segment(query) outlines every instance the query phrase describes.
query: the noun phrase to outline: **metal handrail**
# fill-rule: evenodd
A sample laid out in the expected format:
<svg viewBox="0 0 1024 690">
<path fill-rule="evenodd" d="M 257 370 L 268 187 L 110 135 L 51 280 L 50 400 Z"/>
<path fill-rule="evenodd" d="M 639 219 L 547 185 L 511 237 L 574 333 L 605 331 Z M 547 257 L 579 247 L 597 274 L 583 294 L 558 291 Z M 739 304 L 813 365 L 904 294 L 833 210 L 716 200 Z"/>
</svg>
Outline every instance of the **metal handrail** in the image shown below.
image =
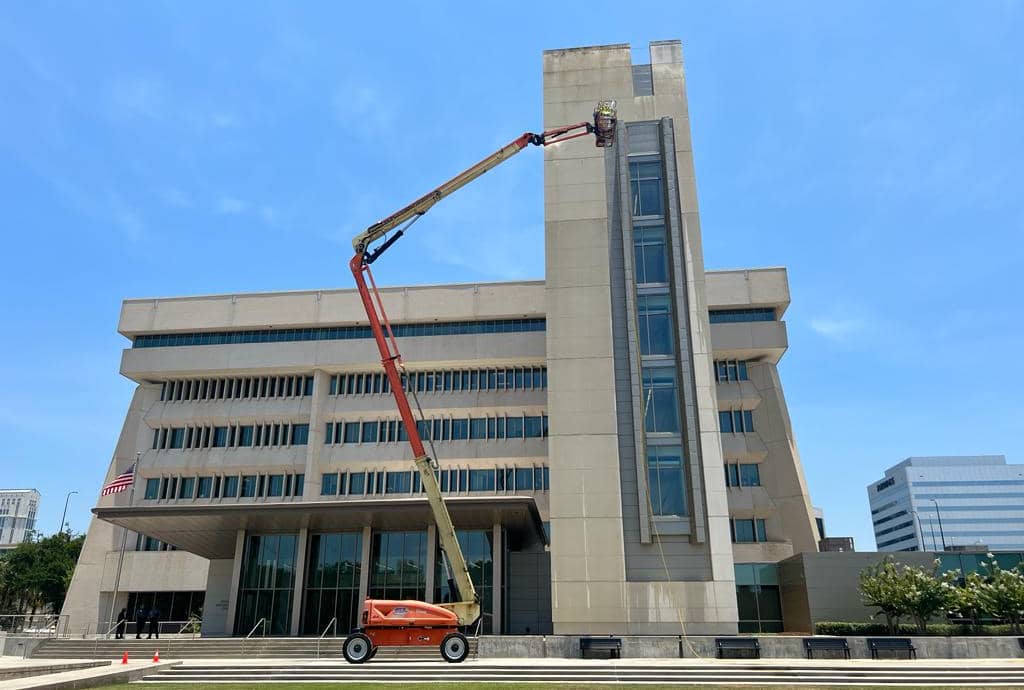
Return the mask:
<svg viewBox="0 0 1024 690">
<path fill-rule="evenodd" d="M 196 625 L 197 623 L 201 624 L 201 619 L 193 616 L 188 619 L 179 629 L 177 634 L 179 635 L 183 633 L 187 628 L 191 627 L 192 637 L 194 640 L 196 636 Z"/>
<path fill-rule="evenodd" d="M 107 630 L 103 635 L 97 634 L 94 640 L 93 658 L 98 657 L 98 647 L 100 639 L 109 639 L 110 632 L 116 629 L 121 625 L 122 621 L 116 621 L 114 625 L 107 629 Z"/>
<path fill-rule="evenodd" d="M 109 632 L 115 630 L 117 626 L 117 622 L 105 621 L 89 622 L 81 628 L 81 635 L 82 639 L 90 639 L 90 636 L 94 634 L 102 637 L 109 636 Z M 202 620 L 197 617 L 194 617 L 187 620 L 164 620 L 158 621 L 158 629 L 161 635 L 173 635 L 180 634 L 180 629 L 176 634 L 170 626 L 178 625 L 183 628 L 197 620 Z M 138 631 L 135 619 L 127 619 L 125 622 L 126 628 L 131 627 Z M 104 633 L 102 625 L 112 624 L 111 627 Z M 167 629 L 171 629 L 171 632 L 166 632 Z"/>
<path fill-rule="evenodd" d="M 316 658 L 320 659 L 320 643 L 326 635 L 328 631 L 333 627 L 334 631 L 334 637 L 337 638 L 337 618 L 335 615 L 328 624 L 317 640 L 316 653 Z"/>
<path fill-rule="evenodd" d="M 66 637 L 70 618 L 69 614 L 1 614 L 0 619 L 0 632 L 5 632 L 9 634 L 31 636 L 44 636 L 52 638 Z"/>
<path fill-rule="evenodd" d="M 265 616 L 256 623 L 243 640 L 241 654 L 244 656 L 246 652 L 246 644 L 259 627 L 263 626 L 263 635 L 265 638 L 268 620 Z"/>
</svg>

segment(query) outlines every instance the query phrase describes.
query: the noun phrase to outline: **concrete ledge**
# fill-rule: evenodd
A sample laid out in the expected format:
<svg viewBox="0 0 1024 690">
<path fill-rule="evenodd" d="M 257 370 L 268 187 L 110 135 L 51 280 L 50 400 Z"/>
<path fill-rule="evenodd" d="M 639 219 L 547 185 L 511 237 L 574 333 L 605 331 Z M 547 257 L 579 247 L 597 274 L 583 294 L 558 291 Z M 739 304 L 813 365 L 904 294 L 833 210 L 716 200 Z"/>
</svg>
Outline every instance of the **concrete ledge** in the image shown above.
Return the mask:
<svg viewBox="0 0 1024 690">
<path fill-rule="evenodd" d="M 69 690 L 135 682 L 159 670 L 179 665 L 181 661 L 157 662 L 156 663 L 138 662 L 126 666 L 110 665 L 104 668 L 92 668 L 68 671 L 40 676 L 10 680 L 4 683 L 4 690 Z"/>
<path fill-rule="evenodd" d="M 1024 657 L 1016 637 L 911 637 L 919 659 L 1014 659 Z M 478 658 L 580 658 L 579 636 L 559 635 L 542 636 L 483 636 L 479 638 Z M 715 636 L 681 636 L 614 636 L 622 639 L 622 658 L 712 658 L 716 657 Z M 766 635 L 759 637 L 762 658 L 775 659 L 804 659 L 806 655 L 802 641 L 804 636 Z M 871 655 L 867 643 L 867 637 L 847 637 L 852 659 L 870 659 Z M 826 659 L 830 657 L 828 653 L 818 652 L 816 658 Z M 882 653 L 881 658 L 896 658 Z"/>
<path fill-rule="evenodd" d="M 113 661 L 92 661 L 70 662 L 55 661 L 51 662 L 27 660 L 23 663 L 11 663 L 0 666 L 0 681 L 42 675 L 100 667 L 106 667 L 112 665 Z"/>
</svg>

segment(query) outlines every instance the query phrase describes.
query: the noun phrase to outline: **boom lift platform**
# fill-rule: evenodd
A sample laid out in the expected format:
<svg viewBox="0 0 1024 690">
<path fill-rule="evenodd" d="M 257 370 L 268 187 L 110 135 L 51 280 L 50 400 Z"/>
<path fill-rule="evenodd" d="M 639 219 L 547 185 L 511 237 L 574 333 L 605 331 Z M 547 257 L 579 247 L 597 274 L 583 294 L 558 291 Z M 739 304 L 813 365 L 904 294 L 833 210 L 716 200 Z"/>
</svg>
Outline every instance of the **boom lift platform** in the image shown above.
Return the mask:
<svg viewBox="0 0 1024 690">
<path fill-rule="evenodd" d="M 594 111 L 593 120 L 556 128 L 538 134 L 527 132 L 484 159 L 390 216 L 372 225 L 353 239 L 354 255 L 349 263 L 414 457 L 414 462 L 435 521 L 450 591 L 456 594 L 452 603 L 433 604 L 411 600 L 367 600 L 363 603 L 359 628 L 347 637 L 343 647 L 343 654 L 350 663 L 361 663 L 372 659 L 379 647 L 407 645 L 422 646 L 438 645 L 442 658 L 451 663 L 463 662 L 469 651 L 468 639 L 458 628 L 467 628 L 477 622 L 481 613 L 479 597 L 473 584 L 436 476 L 437 462 L 427 454 L 408 400 L 400 371 L 403 365 L 394 335 L 369 266 L 403 236 L 406 230 L 435 204 L 509 159 L 530 145 L 544 147 L 593 133 L 597 147 L 609 147 L 614 144 L 616 120 L 615 101 L 600 101 Z"/>
</svg>

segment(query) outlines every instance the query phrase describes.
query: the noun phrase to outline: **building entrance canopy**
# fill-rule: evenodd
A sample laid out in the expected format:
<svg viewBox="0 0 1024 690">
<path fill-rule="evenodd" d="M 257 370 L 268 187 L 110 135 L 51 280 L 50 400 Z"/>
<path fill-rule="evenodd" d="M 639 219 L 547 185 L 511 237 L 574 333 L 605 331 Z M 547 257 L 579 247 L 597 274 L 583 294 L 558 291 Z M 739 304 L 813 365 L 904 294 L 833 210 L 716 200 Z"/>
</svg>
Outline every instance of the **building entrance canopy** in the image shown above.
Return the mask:
<svg viewBox="0 0 1024 690">
<path fill-rule="evenodd" d="M 216 505 L 108 507 L 93 508 L 94 515 L 105 521 L 148 536 L 208 559 L 230 559 L 234 557 L 238 530 L 263 533 L 294 533 L 303 528 L 320 533 L 362 529 L 365 525 L 377 530 L 418 530 L 434 523 L 426 498 L 392 499 L 376 500 Z M 519 496 L 490 496 L 485 498 L 473 497 L 450 497 L 446 502 L 457 530 L 490 529 L 497 523 L 504 527 L 511 546 L 519 548 L 548 543 L 534 498 Z"/>
</svg>

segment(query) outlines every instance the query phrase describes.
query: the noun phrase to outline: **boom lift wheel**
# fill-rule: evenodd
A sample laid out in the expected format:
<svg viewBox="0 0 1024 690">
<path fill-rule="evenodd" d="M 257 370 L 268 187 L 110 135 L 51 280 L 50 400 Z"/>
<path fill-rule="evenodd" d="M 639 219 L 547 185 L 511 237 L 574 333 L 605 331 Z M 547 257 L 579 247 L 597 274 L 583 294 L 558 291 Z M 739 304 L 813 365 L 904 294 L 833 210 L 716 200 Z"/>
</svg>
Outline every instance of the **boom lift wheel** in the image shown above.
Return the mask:
<svg viewBox="0 0 1024 690">
<path fill-rule="evenodd" d="M 463 661 L 469 653 L 469 644 L 466 636 L 461 633 L 455 632 L 445 636 L 440 646 L 440 652 L 445 661 L 452 663 L 458 663 Z"/>
<path fill-rule="evenodd" d="M 373 657 L 375 651 L 370 640 L 365 634 L 359 633 L 353 633 L 347 637 L 343 645 L 343 654 L 345 658 L 349 663 L 358 664 L 364 663 Z"/>
</svg>

